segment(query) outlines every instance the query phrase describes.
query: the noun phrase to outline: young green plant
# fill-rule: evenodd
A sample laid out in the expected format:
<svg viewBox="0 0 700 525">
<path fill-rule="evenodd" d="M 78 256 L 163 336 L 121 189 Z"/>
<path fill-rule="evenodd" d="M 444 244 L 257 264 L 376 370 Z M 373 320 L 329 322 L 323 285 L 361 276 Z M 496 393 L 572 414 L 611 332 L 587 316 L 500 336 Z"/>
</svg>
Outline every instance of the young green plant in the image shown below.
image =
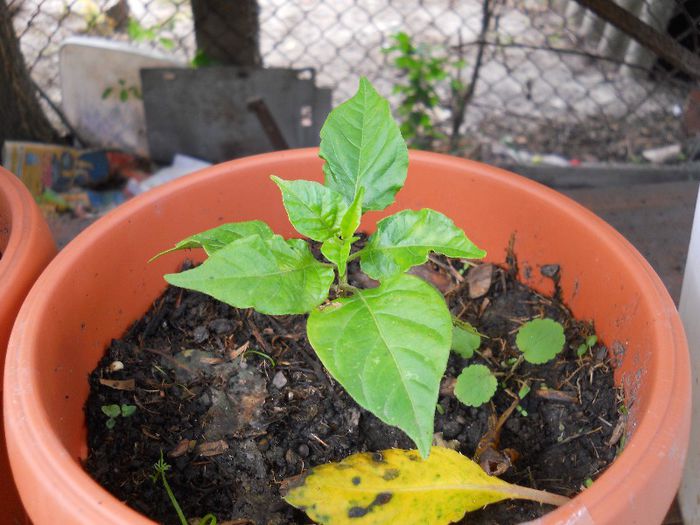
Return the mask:
<svg viewBox="0 0 700 525">
<path fill-rule="evenodd" d="M 181 525 L 189 525 L 190 522 L 187 519 L 178 502 L 176 497 L 169 484 L 166 478 L 166 473 L 171 467 L 164 459 L 162 450 L 161 449 L 159 461 L 153 465 L 155 473 L 150 477 L 155 484 L 160 479 L 171 503 L 177 514 Z M 202 518 L 197 523 L 197 525 L 217 525 L 217 519 L 213 514 L 209 513 Z"/>
<path fill-rule="evenodd" d="M 479 259 L 486 255 L 448 217 L 432 209 L 404 210 L 381 220 L 363 248 L 351 253 L 364 212 L 383 209 L 393 203 L 407 176 L 408 152 L 398 127 L 391 116 L 388 102 L 379 95 L 367 79 L 362 78 L 356 95 L 332 111 L 321 131 L 320 157 L 324 159 L 324 183 L 271 177 L 279 188 L 291 224 L 302 235 L 321 244 L 321 252 L 328 262 L 317 261 L 304 239 L 283 239 L 261 221 L 227 224 L 190 237 L 178 243 L 172 250 L 202 247 L 209 257 L 197 268 L 164 277 L 170 284 L 202 292 L 238 308 L 251 308 L 268 315 L 308 314 L 307 337 L 325 367 L 359 404 L 386 423 L 400 428 L 415 442 L 421 455 L 427 458 L 432 444 L 434 412 L 452 341 L 452 318 L 443 297 L 434 287 L 406 271 L 425 262 L 430 252 L 468 259 Z M 375 289 L 358 289 L 348 284 L 347 264 L 358 259 L 363 272 L 380 283 Z M 332 287 L 336 298 L 328 301 Z"/>
<path fill-rule="evenodd" d="M 534 319 L 521 325 L 516 336 L 516 344 L 521 353 L 520 357 L 514 360 L 511 370 L 511 374 L 523 360 L 533 364 L 542 364 L 551 360 L 563 350 L 565 342 L 564 328 L 561 324 L 551 319 Z M 496 392 L 498 381 L 489 368 L 479 364 L 472 364 L 464 369 L 457 379 L 454 391 L 456 398 L 468 406 L 477 407 L 489 401 Z M 474 351 L 479 345 L 479 339 L 474 340 L 475 335 L 462 325 L 466 324 L 459 322 L 454 326 L 453 349 L 463 357 L 471 358 Z M 525 390 L 521 389 L 519 395 L 521 399 L 529 392 L 529 387 Z M 527 415 L 523 408 L 518 405 L 518 410 L 522 415 Z"/>
<path fill-rule="evenodd" d="M 132 416 L 135 412 L 137 407 L 133 405 L 125 404 L 119 405 L 115 404 L 109 405 L 102 405 L 101 410 L 108 418 L 105 424 L 107 428 L 111 430 L 115 427 L 118 417 L 124 417 L 124 418 Z"/>
</svg>

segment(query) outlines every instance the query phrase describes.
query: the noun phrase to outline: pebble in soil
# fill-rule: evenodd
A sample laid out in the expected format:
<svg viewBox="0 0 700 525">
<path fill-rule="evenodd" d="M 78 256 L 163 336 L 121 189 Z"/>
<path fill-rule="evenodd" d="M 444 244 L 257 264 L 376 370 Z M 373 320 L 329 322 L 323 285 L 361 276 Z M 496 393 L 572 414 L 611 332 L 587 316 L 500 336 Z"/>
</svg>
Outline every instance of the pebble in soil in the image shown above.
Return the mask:
<svg viewBox="0 0 700 525">
<path fill-rule="evenodd" d="M 279 482 L 318 464 L 340 460 L 354 452 L 415 447 L 401 431 L 387 426 L 361 408 L 327 374 L 305 339 L 305 316 L 272 317 L 229 307 L 199 293 L 169 288 L 120 340 L 114 340 L 90 378 L 91 391 L 86 406 L 89 454 L 84 467 L 106 489 L 138 511 L 164 524 L 178 523 L 176 515 L 161 485 L 150 480 L 161 450 L 172 467 L 166 477 L 188 518 L 211 513 L 239 524 L 270 525 L 311 522 L 279 498 Z M 519 458 L 502 477 L 508 481 L 569 496 L 576 494 L 589 479 L 595 479 L 615 457 L 621 393 L 615 387 L 605 348 L 599 343 L 581 359 L 575 351 L 593 330 L 590 324 L 575 320 L 557 297 L 542 297 L 516 280 L 513 267 L 471 268 L 462 279 L 460 263 L 440 257 L 414 271 L 444 291 L 452 313 L 473 324 L 484 336 L 478 355 L 468 360 L 452 354 L 443 380 L 435 424 L 436 439 L 472 458 L 491 416 L 505 412 L 524 383 L 532 389 L 504 425 L 499 446 L 517 451 Z M 514 334 L 522 322 L 545 315 L 563 324 L 567 340 L 565 351 L 547 365 L 520 364 L 511 374 L 512 362 L 518 355 Z M 466 365 L 479 362 L 502 374 L 503 387 L 489 404 L 470 409 L 453 398 L 453 382 Z M 467 515 L 462 523 L 506 525 L 536 518 L 552 509 L 533 502 L 506 501 Z M 118 418 L 113 429 L 107 428 L 102 405 L 131 404 L 138 408 L 132 416 Z M 349 280 L 357 286 L 372 285 L 356 271 Z M 116 389 L 102 380 L 134 380 L 117 384 L 128 389 Z M 555 266 L 544 271 L 556 280 Z M 124 366 L 109 366 L 117 360 Z"/>
</svg>

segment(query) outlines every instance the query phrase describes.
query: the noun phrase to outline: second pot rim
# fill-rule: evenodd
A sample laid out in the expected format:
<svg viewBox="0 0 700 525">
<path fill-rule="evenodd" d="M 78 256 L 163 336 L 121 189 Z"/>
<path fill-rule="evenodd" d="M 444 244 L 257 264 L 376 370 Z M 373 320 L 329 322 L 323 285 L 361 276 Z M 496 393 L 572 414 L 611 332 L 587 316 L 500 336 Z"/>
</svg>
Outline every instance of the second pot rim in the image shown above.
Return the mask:
<svg viewBox="0 0 700 525">
<path fill-rule="evenodd" d="M 175 191 L 184 191 L 219 177 L 235 168 L 236 176 L 242 176 L 246 168 L 273 159 L 277 162 L 318 156 L 318 148 L 307 148 L 252 156 L 219 164 L 174 181 L 134 198 L 101 218 L 77 236 L 51 263 L 37 281 L 18 315 L 8 348 L 5 384 L 11 386 L 5 397 L 5 424 L 8 437 L 27 443 L 45 442 L 44 448 L 30 447 L 34 454 L 28 455 L 25 447 L 23 459 L 42 472 L 42 482 L 48 490 L 59 484 L 68 484 L 69 504 L 81 509 L 92 519 L 107 520 L 117 509 L 134 524 L 153 524 L 151 520 L 124 505 L 90 477 L 64 447 L 52 430 L 49 418 L 39 401 L 38 385 L 29 379 L 36 355 L 24 356 L 22 347 L 33 347 L 35 343 L 26 331 L 27 321 L 47 309 L 46 291 L 51 282 L 78 264 L 91 239 L 100 237 L 141 208 L 156 205 L 163 196 Z M 617 252 L 623 251 L 628 265 L 644 281 L 639 287 L 663 307 L 655 322 L 666 325 L 665 334 L 676 350 L 672 359 L 663 360 L 664 374 L 656 374 L 668 378 L 663 382 L 676 389 L 676 394 L 669 388 L 653 398 L 649 410 L 641 416 L 634 435 L 642 433 L 650 435 L 644 447 L 633 437 L 622 452 L 593 485 L 564 506 L 533 523 L 554 523 L 574 514 L 582 519 L 576 523 L 591 523 L 588 509 L 614 493 L 623 489 L 615 478 L 625 478 L 645 460 L 655 462 L 684 461 L 685 451 L 668 450 L 674 430 L 666 422 L 670 417 L 690 410 L 682 405 L 684 399 L 689 399 L 690 383 L 687 361 L 688 353 L 682 325 L 667 290 L 649 264 L 629 242 L 600 218 L 567 197 L 532 180 L 477 162 L 434 153 L 410 151 L 411 162 L 447 163 L 453 166 L 456 161 L 473 173 L 484 177 L 499 178 L 503 184 L 516 187 L 588 223 L 597 233 L 599 238 Z M 621 496 L 611 504 L 626 505 Z M 653 464 L 644 463 L 652 473 L 654 469 Z M 98 503 L 85 507 L 85 501 Z M 677 395 L 678 389 L 685 395 Z"/>
</svg>

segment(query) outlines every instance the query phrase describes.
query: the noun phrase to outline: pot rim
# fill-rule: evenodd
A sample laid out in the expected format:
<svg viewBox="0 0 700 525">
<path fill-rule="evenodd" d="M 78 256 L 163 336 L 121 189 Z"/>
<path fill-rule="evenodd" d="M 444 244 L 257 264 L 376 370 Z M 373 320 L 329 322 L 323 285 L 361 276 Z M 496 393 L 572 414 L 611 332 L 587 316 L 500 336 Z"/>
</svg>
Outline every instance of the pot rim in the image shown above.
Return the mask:
<svg viewBox="0 0 700 525">
<path fill-rule="evenodd" d="M 654 373 L 652 384 L 658 391 L 651 400 L 649 409 L 638 417 L 639 424 L 623 452 L 592 485 L 565 505 L 532 523 L 569 523 L 572 516 L 578 517 L 577 524 L 592 523 L 589 510 L 604 502 L 607 509 L 614 508 L 622 513 L 629 503 L 627 486 L 619 481 L 633 475 L 653 476 L 663 462 L 678 462 L 680 473 L 685 457 L 685 450 L 678 450 L 675 443 L 679 431 L 686 432 L 685 428 L 669 428 L 668 421 L 685 417 L 689 425 L 690 377 L 687 344 L 677 311 L 664 285 L 649 264 L 629 242 L 610 226 L 587 209 L 563 195 L 536 182 L 503 170 L 472 161 L 434 153 L 410 151 L 411 160 L 431 163 L 435 165 L 460 163 L 472 173 L 485 177 L 502 179 L 503 184 L 514 186 L 587 223 L 610 249 L 622 254 L 628 267 L 640 275 L 642 294 L 659 305 L 659 314 L 652 320 L 657 326 L 657 333 L 667 341 L 671 351 L 666 359 L 660 360 L 663 373 Z M 12 387 L 5 395 L 5 422 L 8 438 L 22 443 L 21 458 L 41 475 L 41 484 L 50 491 L 63 484 L 66 497 L 65 504 L 76 507 L 89 519 L 108 522 L 116 510 L 131 523 L 145 525 L 153 522 L 120 502 L 90 477 L 67 451 L 53 432 L 47 414 L 39 403 L 38 384 L 30 378 L 38 355 L 26 355 L 22 348 L 34 348 L 36 343 L 28 328 L 33 317 L 46 309 L 45 290 L 68 269 L 78 264 L 91 239 L 104 235 L 116 224 L 127 220 L 135 210 L 153 205 L 170 192 L 186 191 L 235 168 L 239 177 L 248 167 L 273 160 L 278 161 L 317 157 L 317 147 L 263 154 L 234 160 L 213 166 L 174 181 L 134 198 L 101 218 L 77 236 L 44 271 L 24 303 L 11 336 L 5 373 L 5 384 Z M 643 434 L 650 437 L 643 442 L 633 437 Z"/>
<path fill-rule="evenodd" d="M 18 273 L 22 273 L 22 266 L 30 253 L 31 242 L 27 242 L 29 237 L 34 237 L 33 230 L 37 223 L 37 216 L 36 207 L 31 195 L 18 178 L 13 174 L 0 166 L 0 182 L 2 182 L 2 191 L 5 196 L 11 222 L 7 245 L 2 250 L 2 258 L 0 258 L 0 282 L 12 282 Z"/>
</svg>

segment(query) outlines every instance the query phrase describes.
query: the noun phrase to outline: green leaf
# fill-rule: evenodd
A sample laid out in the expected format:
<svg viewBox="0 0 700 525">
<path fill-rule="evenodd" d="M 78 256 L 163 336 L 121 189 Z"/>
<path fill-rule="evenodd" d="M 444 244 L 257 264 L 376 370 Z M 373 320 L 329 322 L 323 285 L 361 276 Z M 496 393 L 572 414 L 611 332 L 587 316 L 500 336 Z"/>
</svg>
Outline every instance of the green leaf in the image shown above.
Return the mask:
<svg viewBox="0 0 700 525">
<path fill-rule="evenodd" d="M 120 408 L 122 417 L 129 417 L 135 413 L 137 407 L 135 405 L 123 404 L 122 404 Z"/>
<path fill-rule="evenodd" d="M 352 243 L 359 239 L 359 237 L 351 237 L 347 239 L 341 239 L 337 237 L 333 237 L 323 242 L 321 246 L 321 252 L 327 259 L 335 264 L 338 268 L 339 277 L 345 275 L 347 267 L 347 262 L 351 249 Z"/>
<path fill-rule="evenodd" d="M 120 409 L 119 405 L 113 404 L 111 405 L 102 405 L 101 407 L 101 411 L 107 416 L 111 418 L 114 418 L 119 416 L 121 412 Z"/>
<path fill-rule="evenodd" d="M 577 349 L 577 356 L 579 357 L 583 357 L 581 356 L 585 355 L 589 348 L 585 343 L 583 343 L 579 345 Z"/>
<path fill-rule="evenodd" d="M 463 358 L 468 359 L 472 357 L 474 353 L 474 351 L 478 349 L 481 343 L 481 334 L 472 326 L 468 322 L 460 321 L 453 326 L 452 341 L 451 349 Z M 456 321 L 453 318 L 453 323 Z"/>
<path fill-rule="evenodd" d="M 343 216 L 341 222 L 341 231 L 340 231 L 342 238 L 347 239 L 353 236 L 360 224 L 362 215 L 362 203 L 365 192 L 364 187 L 361 187 L 356 195 L 354 200 Z"/>
<path fill-rule="evenodd" d="M 370 238 L 367 245 L 361 252 L 361 266 L 363 271 L 373 278 L 379 280 L 405 271 L 426 261 L 431 251 L 454 257 L 477 259 L 485 256 L 486 252 L 476 247 L 454 223 L 451 219 L 436 211 L 429 209 L 416 210 L 405 210 L 388 217 L 378 222 L 376 231 Z"/>
<path fill-rule="evenodd" d="M 253 308 L 262 313 L 273 315 L 296 314 L 306 313 L 326 299 L 334 274 L 332 267 L 316 260 L 305 242 L 300 239 L 285 240 L 277 235 L 265 240 L 259 234 L 239 239 L 214 252 L 202 265 L 188 271 L 164 276 L 166 280 L 173 285 L 202 292 L 237 308 Z"/>
<path fill-rule="evenodd" d="M 363 201 L 363 210 L 382 210 L 394 201 L 394 196 L 403 185 L 406 177 L 408 164 L 408 152 L 396 122 L 392 118 L 388 102 L 378 94 L 368 80 L 363 77 L 356 95 L 332 111 L 321 130 L 320 156 L 326 161 L 323 168 L 326 186 L 344 195 L 347 202 L 352 202 L 362 186 L 366 191 Z"/>
<path fill-rule="evenodd" d="M 455 397 L 467 406 L 478 407 L 490 400 L 496 392 L 497 386 L 497 380 L 488 367 L 478 364 L 474 364 L 464 369 L 457 379 L 454 390 Z"/>
<path fill-rule="evenodd" d="M 433 287 L 415 276 L 399 275 L 376 288 L 360 291 L 350 298 L 338 299 L 325 308 L 312 310 L 308 320 L 307 330 L 308 339 L 324 365 L 358 403 L 388 424 L 399 427 L 415 442 L 424 457 L 428 455 L 432 441 L 434 417 L 441 377 L 446 367 L 451 337 L 451 316 L 443 298 Z"/>
<path fill-rule="evenodd" d="M 116 421 L 114 418 L 110 417 L 105 423 L 106 427 L 111 430 L 115 427 L 116 423 Z"/>
<path fill-rule="evenodd" d="M 597 336 L 595 334 L 587 337 L 586 340 L 585 344 L 590 348 L 591 348 L 597 344 L 598 340 Z"/>
<path fill-rule="evenodd" d="M 299 233 L 314 240 L 322 242 L 334 236 L 341 228 L 341 221 L 348 208 L 342 195 L 316 182 L 303 180 L 287 181 L 271 175 L 271 179 L 280 187 L 285 208 L 290 221 Z"/>
<path fill-rule="evenodd" d="M 113 87 L 107 87 L 103 92 L 101 96 L 102 100 L 106 99 L 110 96 L 114 89 Z"/>
<path fill-rule="evenodd" d="M 251 221 L 224 224 L 219 226 L 191 236 L 177 243 L 174 247 L 159 253 L 149 260 L 150 262 L 168 253 L 184 249 L 203 248 L 208 255 L 210 255 L 227 245 L 236 240 L 254 235 L 258 235 L 265 240 L 273 237 L 274 233 L 267 224 L 261 221 L 255 220 Z"/>
<path fill-rule="evenodd" d="M 534 319 L 522 325 L 518 331 L 516 338 L 516 344 L 522 353 L 526 361 L 533 364 L 542 364 L 547 362 L 554 358 L 558 353 L 562 351 L 565 343 L 565 339 L 564 330 L 561 324 L 551 319 Z"/>
</svg>

